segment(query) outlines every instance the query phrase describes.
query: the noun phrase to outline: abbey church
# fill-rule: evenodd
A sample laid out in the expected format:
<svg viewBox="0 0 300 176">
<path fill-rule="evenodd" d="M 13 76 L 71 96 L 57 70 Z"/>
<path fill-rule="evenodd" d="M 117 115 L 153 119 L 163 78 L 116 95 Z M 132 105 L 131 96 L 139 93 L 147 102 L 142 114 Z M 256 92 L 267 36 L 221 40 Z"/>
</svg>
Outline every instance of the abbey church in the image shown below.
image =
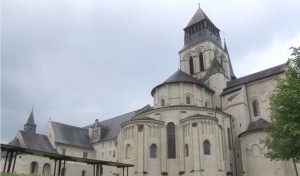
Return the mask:
<svg viewBox="0 0 300 176">
<path fill-rule="evenodd" d="M 268 149 L 259 141 L 267 135 L 263 132 L 264 126 L 270 123 L 270 114 L 273 110 L 270 106 L 270 100 L 275 93 L 276 81 L 277 77 L 283 77 L 287 63 L 239 78 L 235 76 L 228 49 L 225 42 L 221 42 L 219 29 L 199 7 L 184 29 L 184 45 L 179 52 L 179 70 L 175 70 L 173 74 L 163 82 L 152 89 L 153 104 L 125 114 L 102 121 L 91 122 L 85 126 L 78 127 L 49 120 L 42 134 L 37 134 L 33 110 L 30 114 L 28 120 L 9 145 L 72 156 L 133 164 L 128 171 L 129 176 L 231 176 L 297 176 L 292 162 L 273 161 L 263 156 Z M 55 166 L 54 161 L 44 157 L 19 154 L 16 158 L 15 172 L 47 175 L 52 174 Z M 67 162 L 61 175 L 76 176 L 93 176 L 92 166 L 81 163 Z M 115 167 L 103 166 L 103 176 L 115 176 L 124 174 L 124 170 Z M 1 165 L 3 171 L 4 159 L 1 158 Z"/>
</svg>

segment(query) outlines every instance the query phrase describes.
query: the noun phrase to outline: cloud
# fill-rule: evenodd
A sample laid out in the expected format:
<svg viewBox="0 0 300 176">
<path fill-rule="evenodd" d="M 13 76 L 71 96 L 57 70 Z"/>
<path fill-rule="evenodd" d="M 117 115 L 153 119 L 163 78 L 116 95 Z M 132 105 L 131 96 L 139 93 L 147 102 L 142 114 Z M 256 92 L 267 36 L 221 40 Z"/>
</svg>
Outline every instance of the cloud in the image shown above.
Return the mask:
<svg viewBox="0 0 300 176">
<path fill-rule="evenodd" d="M 38 132 L 42 132 L 49 117 L 54 121 L 70 124 L 76 126 L 86 126 L 97 118 L 102 120 L 138 109 L 147 104 L 152 104 L 153 99 L 150 93 L 151 89 L 165 80 L 179 68 L 179 59 L 178 52 L 183 46 L 183 29 L 196 11 L 198 2 L 194 0 L 184 1 L 177 0 L 129 1 L 115 1 L 47 0 L 38 1 L 28 0 L 26 1 L 3 1 L 1 8 L 2 22 L 1 35 L 2 39 L 1 52 L 1 138 L 2 142 L 8 142 L 12 139 L 18 130 L 22 129 L 34 104 L 35 120 L 38 126 Z M 300 26 L 297 13 L 300 9 L 300 3 L 296 0 L 288 0 L 283 3 L 276 3 L 270 0 L 262 1 L 244 0 L 246 1 L 231 0 L 221 1 L 214 0 L 201 2 L 201 7 L 218 28 L 225 32 L 226 41 L 237 77 L 283 61 L 274 58 L 287 58 L 286 53 L 289 47 L 299 40 Z"/>
</svg>

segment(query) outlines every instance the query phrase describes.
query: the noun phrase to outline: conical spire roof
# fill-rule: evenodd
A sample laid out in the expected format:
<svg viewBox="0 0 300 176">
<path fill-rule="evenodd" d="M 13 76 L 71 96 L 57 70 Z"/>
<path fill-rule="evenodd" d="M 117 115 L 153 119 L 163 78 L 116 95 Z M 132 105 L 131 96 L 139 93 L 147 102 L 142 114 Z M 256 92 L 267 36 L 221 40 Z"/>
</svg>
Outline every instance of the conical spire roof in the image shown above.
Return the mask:
<svg viewBox="0 0 300 176">
<path fill-rule="evenodd" d="M 231 79 L 236 79 L 236 77 L 233 71 L 233 69 L 229 54 L 225 39 L 224 40 L 224 51 L 227 53 L 229 62 L 230 75 Z"/>
<path fill-rule="evenodd" d="M 34 121 L 33 107 L 32 110 L 28 119 L 26 125 L 36 125 Z"/>
<path fill-rule="evenodd" d="M 210 19 L 208 17 L 203 11 L 200 7 L 199 7 L 194 15 L 188 24 L 185 28 L 189 28 L 188 27 L 193 25 L 196 24 L 196 23 L 201 21 L 205 19 L 212 23 Z"/>
</svg>

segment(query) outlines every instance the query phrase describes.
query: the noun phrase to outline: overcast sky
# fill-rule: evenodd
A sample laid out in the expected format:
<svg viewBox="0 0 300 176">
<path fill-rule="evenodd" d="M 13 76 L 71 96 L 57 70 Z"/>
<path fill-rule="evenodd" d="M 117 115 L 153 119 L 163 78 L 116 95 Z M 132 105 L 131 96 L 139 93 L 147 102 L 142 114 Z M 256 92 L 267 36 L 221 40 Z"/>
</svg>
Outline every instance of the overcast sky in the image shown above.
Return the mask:
<svg viewBox="0 0 300 176">
<path fill-rule="evenodd" d="M 54 121 L 81 127 L 92 124 L 96 118 L 103 120 L 138 109 L 148 104 L 153 105 L 153 100 L 150 93 L 152 88 L 161 83 L 176 71 L 179 66 L 179 57 L 178 52 L 183 46 L 183 30 L 198 8 L 198 0 L 90 0 L 1 0 L 1 7 L 1 143 L 6 143 L 14 138 L 18 130 L 22 130 L 29 116 L 33 103 L 37 132 L 42 133 L 49 118 Z M 236 77 L 239 77 L 286 62 L 290 54 L 289 47 L 294 46 L 300 46 L 300 0 L 201 0 L 201 8 L 221 31 L 222 41 L 225 36 Z"/>
</svg>

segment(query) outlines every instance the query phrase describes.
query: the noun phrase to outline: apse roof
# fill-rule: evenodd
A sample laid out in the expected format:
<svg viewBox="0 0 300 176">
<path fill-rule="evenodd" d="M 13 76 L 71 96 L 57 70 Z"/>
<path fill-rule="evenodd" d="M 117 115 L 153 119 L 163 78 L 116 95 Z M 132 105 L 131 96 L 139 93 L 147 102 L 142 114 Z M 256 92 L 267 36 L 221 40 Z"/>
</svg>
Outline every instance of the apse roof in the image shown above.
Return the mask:
<svg viewBox="0 0 300 176">
<path fill-rule="evenodd" d="M 187 83 L 191 83 L 196 84 L 202 87 L 206 88 L 206 89 L 211 91 L 214 92 L 214 91 L 207 86 L 202 82 L 195 78 L 180 70 L 177 70 L 176 72 L 165 81 L 161 84 L 157 86 L 152 89 L 151 93 L 153 96 L 153 93 L 156 87 L 158 87 L 165 84 L 176 83 L 184 82 Z"/>
</svg>

